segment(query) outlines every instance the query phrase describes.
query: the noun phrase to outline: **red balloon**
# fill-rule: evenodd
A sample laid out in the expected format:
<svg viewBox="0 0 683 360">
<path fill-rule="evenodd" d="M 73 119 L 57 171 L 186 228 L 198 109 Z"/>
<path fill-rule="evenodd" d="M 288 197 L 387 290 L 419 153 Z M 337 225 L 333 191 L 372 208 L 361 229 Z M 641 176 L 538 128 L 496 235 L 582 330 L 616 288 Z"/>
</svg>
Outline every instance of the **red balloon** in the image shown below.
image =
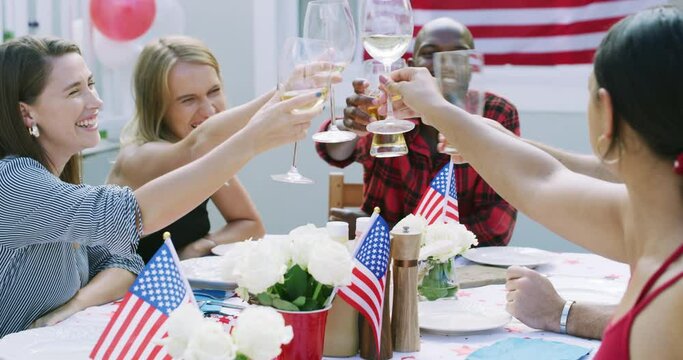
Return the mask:
<svg viewBox="0 0 683 360">
<path fill-rule="evenodd" d="M 102 34 L 111 39 L 119 41 L 127 41 L 138 37 L 145 33 L 150 27 L 155 17 L 156 9 L 156 5 L 155 0 L 91 0 L 89 9 L 91 18 L 94 25 Z"/>
</svg>

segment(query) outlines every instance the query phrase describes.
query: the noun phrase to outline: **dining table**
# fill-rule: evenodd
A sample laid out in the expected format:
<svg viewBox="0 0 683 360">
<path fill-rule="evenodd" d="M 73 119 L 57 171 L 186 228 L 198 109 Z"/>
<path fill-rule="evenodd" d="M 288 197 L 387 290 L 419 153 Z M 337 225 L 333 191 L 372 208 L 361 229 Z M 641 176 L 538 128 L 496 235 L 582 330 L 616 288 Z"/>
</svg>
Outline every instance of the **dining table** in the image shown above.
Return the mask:
<svg viewBox="0 0 683 360">
<path fill-rule="evenodd" d="M 457 293 L 457 301 L 472 307 L 475 312 L 485 317 L 493 313 L 507 318 L 489 329 L 456 327 L 451 330 L 435 329 L 421 320 L 420 351 L 409 353 L 393 352 L 393 359 L 407 360 L 412 359 L 465 359 L 477 350 L 510 338 L 537 339 L 584 347 L 591 350 L 586 359 L 592 358 L 601 341 L 533 329 L 505 313 L 506 291 L 503 283 L 472 288 L 460 289 Z M 119 306 L 119 301 L 107 304 L 88 308 L 53 326 L 31 329 L 7 335 L 0 340 L 0 359 L 5 360 L 43 359 L 58 360 L 86 359 L 110 319 Z M 580 302 L 592 302 L 606 304 L 617 304 L 626 288 L 630 274 L 628 266 L 594 254 L 584 253 L 554 253 L 545 263 L 535 266 L 535 270 L 545 275 L 554 285 L 562 297 Z M 457 266 L 474 264 L 467 259 L 458 258 Z M 476 324 L 477 320 L 469 318 L 461 324 L 469 325 Z M 360 359 L 357 355 L 348 359 Z"/>
</svg>

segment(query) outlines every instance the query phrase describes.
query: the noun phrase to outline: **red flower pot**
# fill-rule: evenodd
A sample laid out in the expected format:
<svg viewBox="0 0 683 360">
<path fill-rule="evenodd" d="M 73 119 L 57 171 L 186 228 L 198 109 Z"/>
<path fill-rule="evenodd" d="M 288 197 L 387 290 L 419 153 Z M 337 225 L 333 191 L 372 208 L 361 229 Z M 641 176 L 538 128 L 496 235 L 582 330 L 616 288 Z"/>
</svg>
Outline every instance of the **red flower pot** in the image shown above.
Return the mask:
<svg viewBox="0 0 683 360">
<path fill-rule="evenodd" d="M 326 323 L 329 307 L 324 309 L 312 311 L 298 311 L 300 312 L 277 310 L 283 317 L 286 325 L 292 326 L 294 337 L 290 343 L 282 347 L 282 351 L 276 360 L 318 360 L 322 359 L 323 353 L 325 330 Z"/>
</svg>

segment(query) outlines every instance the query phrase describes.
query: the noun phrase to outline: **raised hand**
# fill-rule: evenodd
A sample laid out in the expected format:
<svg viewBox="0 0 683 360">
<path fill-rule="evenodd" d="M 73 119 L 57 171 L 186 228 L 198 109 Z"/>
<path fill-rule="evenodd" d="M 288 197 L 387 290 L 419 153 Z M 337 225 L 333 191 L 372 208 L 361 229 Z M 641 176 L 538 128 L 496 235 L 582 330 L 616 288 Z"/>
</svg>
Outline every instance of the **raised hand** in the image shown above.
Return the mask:
<svg viewBox="0 0 683 360">
<path fill-rule="evenodd" d="M 282 145 L 300 140 L 304 138 L 313 118 L 319 114 L 323 108 L 320 99 L 323 95 L 320 91 L 311 91 L 307 93 L 303 93 L 287 100 L 280 101 L 281 95 L 279 90 L 252 118 L 245 127 L 245 131 L 252 131 L 259 150 L 264 151 Z M 319 102 L 310 108 L 311 104 Z M 303 110 L 305 107 L 310 109 Z"/>
<path fill-rule="evenodd" d="M 346 102 L 347 106 L 344 110 L 344 115 L 343 126 L 361 136 L 367 135 L 366 125 L 373 121 L 378 120 L 376 110 L 379 105 L 377 98 L 365 95 L 370 83 L 364 79 L 357 79 L 352 82 L 354 91 L 354 95 L 347 97 Z M 373 107 L 376 112 L 373 113 Z"/>
<path fill-rule="evenodd" d="M 385 89 L 392 95 L 392 99 L 394 99 L 393 95 L 400 95 L 401 99 L 394 102 L 394 111 L 411 112 L 413 116 L 419 116 L 427 110 L 440 104 L 447 104 L 441 93 L 436 81 L 426 68 L 404 68 L 391 72 L 388 77 L 384 76 L 380 76 L 380 81 Z"/>
</svg>

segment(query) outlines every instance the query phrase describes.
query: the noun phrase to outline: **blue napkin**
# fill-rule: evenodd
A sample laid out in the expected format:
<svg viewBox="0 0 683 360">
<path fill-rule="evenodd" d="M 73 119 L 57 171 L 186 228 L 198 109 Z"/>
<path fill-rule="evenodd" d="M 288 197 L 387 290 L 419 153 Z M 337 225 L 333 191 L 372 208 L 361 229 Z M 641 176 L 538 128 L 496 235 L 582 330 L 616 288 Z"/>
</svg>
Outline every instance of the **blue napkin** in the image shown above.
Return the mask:
<svg viewBox="0 0 683 360">
<path fill-rule="evenodd" d="M 505 360 L 522 360 L 533 359 L 556 360 L 576 360 L 588 354 L 592 349 L 576 346 L 554 341 L 548 341 L 540 339 L 509 338 L 497 342 L 492 345 L 481 348 L 470 354 L 467 358 L 469 360 L 484 360 L 488 359 Z"/>
<path fill-rule="evenodd" d="M 230 291 L 207 289 L 193 289 L 194 296 L 200 306 L 200 310 L 206 315 L 220 313 L 221 306 L 212 304 L 206 301 L 215 300 L 222 301 L 232 296 L 234 292 Z"/>
</svg>

